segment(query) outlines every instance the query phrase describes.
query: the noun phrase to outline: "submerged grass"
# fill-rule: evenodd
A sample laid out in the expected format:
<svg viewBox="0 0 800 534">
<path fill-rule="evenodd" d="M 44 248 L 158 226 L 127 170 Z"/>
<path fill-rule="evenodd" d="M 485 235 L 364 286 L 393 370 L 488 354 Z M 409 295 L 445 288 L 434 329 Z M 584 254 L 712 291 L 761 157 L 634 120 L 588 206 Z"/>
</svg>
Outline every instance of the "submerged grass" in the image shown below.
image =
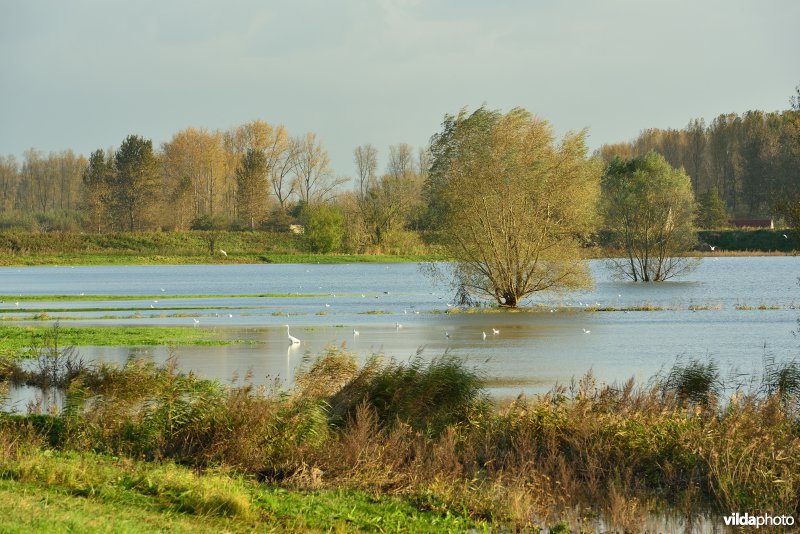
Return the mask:
<svg viewBox="0 0 800 534">
<path fill-rule="evenodd" d="M 268 293 L 246 294 L 197 294 L 177 295 L 165 293 L 161 293 L 157 295 L 91 295 L 79 294 L 75 295 L 61 294 L 11 295 L 0 295 L 0 303 L 33 302 L 45 301 L 49 302 L 68 301 L 124 301 L 131 300 L 135 301 L 144 300 L 197 299 L 258 298 L 303 298 L 328 296 L 328 294 L 298 293 Z M 356 296 L 353 294 L 341 296 Z"/>
<path fill-rule="evenodd" d="M 77 346 L 127 346 L 162 345 L 221 345 L 242 343 L 247 341 L 221 339 L 215 330 L 201 327 L 59 327 L 60 342 L 62 346 L 72 345 Z M 17 349 L 29 347 L 37 341 L 44 339 L 51 327 L 47 326 L 20 326 L 0 325 L 0 350 Z"/>
</svg>

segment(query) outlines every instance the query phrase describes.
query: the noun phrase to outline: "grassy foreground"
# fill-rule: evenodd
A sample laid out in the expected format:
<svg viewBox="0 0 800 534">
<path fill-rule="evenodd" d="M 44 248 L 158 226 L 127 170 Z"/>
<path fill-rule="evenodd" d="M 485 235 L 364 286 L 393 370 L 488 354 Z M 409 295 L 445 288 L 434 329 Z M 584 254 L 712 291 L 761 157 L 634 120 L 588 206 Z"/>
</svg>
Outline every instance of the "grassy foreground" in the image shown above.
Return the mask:
<svg viewBox="0 0 800 534">
<path fill-rule="evenodd" d="M 498 405 L 486 396 L 482 376 L 451 356 L 402 363 L 373 358 L 359 368 L 351 354 L 332 348 L 319 359 L 307 363 L 290 390 L 228 386 L 178 373 L 173 363 L 160 368 L 148 362 L 130 362 L 124 367 L 45 366 L 27 371 L 14 360 L 0 361 L 0 382 L 61 386 L 67 397 L 60 415 L 0 415 L 0 502 L 22 502 L 32 510 L 64 495 L 63 503 L 43 512 L 42 527 L 29 515 L 10 516 L 8 529 L 77 527 L 111 530 L 130 518 L 116 509 L 138 507 L 157 525 L 162 519 L 176 529 L 193 528 L 198 517 L 211 517 L 210 528 L 234 531 L 276 525 L 278 530 L 367 529 L 437 531 L 476 529 L 538 530 L 555 526 L 562 531 L 643 530 L 646 520 L 665 515 L 691 518 L 707 512 L 717 518 L 735 512 L 800 515 L 800 405 L 800 364 L 767 362 L 761 382 L 736 387 L 733 397 L 722 398 L 726 386 L 714 364 L 691 361 L 645 384 L 600 385 L 589 376 L 567 388 L 558 386 L 545 396 Z"/>
<path fill-rule="evenodd" d="M 369 530 L 388 532 L 462 532 L 473 529 L 484 531 L 484 524 L 464 516 L 420 510 L 407 500 L 385 496 L 374 496 L 363 492 L 330 490 L 301 492 L 260 484 L 220 470 L 209 470 L 199 473 L 170 462 L 146 462 L 88 453 L 62 452 L 27 446 L 9 452 L 7 442 L 6 447 L 0 463 L 0 529 L 4 532 L 165 532 L 250 532 L 254 530 L 268 532 L 315 532 Z"/>
</svg>

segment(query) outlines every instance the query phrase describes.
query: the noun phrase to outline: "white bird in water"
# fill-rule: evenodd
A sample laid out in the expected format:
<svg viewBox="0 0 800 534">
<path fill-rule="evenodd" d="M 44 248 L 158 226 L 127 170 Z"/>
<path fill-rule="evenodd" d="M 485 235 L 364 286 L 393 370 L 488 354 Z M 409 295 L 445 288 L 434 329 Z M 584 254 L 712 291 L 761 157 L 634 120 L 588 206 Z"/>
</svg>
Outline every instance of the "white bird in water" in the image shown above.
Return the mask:
<svg viewBox="0 0 800 534">
<path fill-rule="evenodd" d="M 165 292 L 165 288 L 160 288 L 161 293 L 162 292 Z"/>
<path fill-rule="evenodd" d="M 497 335 L 501 332 L 497 329 L 492 327 L 493 335 Z"/>
<path fill-rule="evenodd" d="M 785 239 L 788 239 L 788 236 L 786 234 L 782 234 Z"/>
<path fill-rule="evenodd" d="M 584 328 L 583 327 L 583 332 L 586 334 L 590 334 L 591 332 L 591 331 Z"/>
<path fill-rule="evenodd" d="M 403 326 L 403 325 L 398 322 L 396 324 L 396 329 L 398 329 L 398 330 L 404 327 Z"/>
<path fill-rule="evenodd" d="M 193 321 L 194 322 L 194 326 L 197 326 L 198 325 L 200 321 L 198 319 L 194 318 Z"/>
<path fill-rule="evenodd" d="M 329 306 L 331 305 L 326 303 L 325 306 L 327 308 L 331 307 Z"/>
<path fill-rule="evenodd" d="M 482 334 L 482 338 L 485 340 L 487 337 L 487 335 L 485 331 L 483 331 Z"/>
<path fill-rule="evenodd" d="M 295 337 L 290 334 L 290 329 L 289 324 L 285 325 L 287 329 L 287 334 L 289 343 L 293 345 L 298 344 L 302 343 L 301 342 L 298 338 Z"/>
<path fill-rule="evenodd" d="M 450 335 L 449 332 L 445 331 L 445 337 L 448 339 L 450 339 Z"/>
<path fill-rule="evenodd" d="M 228 314 L 229 319 L 230 318 L 233 318 L 233 315 L 232 314 Z"/>
<path fill-rule="evenodd" d="M 221 249 L 219 250 L 220 254 L 221 254 L 226 257 L 228 256 L 227 252 Z"/>
<path fill-rule="evenodd" d="M 353 336 L 358 336 L 360 334 L 358 330 L 353 329 Z"/>
</svg>

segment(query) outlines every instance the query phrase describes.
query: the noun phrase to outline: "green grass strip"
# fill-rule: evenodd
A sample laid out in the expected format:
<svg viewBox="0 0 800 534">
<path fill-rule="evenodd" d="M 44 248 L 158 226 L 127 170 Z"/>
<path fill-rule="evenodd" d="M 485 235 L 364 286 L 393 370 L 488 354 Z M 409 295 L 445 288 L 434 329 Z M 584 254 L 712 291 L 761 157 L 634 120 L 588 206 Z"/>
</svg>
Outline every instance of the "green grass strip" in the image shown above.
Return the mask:
<svg viewBox="0 0 800 534">
<path fill-rule="evenodd" d="M 197 299 L 253 298 L 294 298 L 325 297 L 331 295 L 327 293 L 270 293 L 248 294 L 224 294 L 174 295 L 162 293 L 158 295 L 67 295 L 63 294 L 41 295 L 0 295 L 0 299 L 3 303 L 30 302 L 45 301 L 49 302 L 66 301 L 120 301 L 131 300 L 135 301 L 144 300 Z M 343 294 L 339 296 L 356 296 L 356 294 Z"/>
<path fill-rule="evenodd" d="M 78 346 L 141 346 L 164 345 L 222 345 L 248 343 L 255 341 L 233 340 L 222 339 L 215 330 L 199 327 L 124 327 L 120 326 L 110 327 L 68 327 L 60 326 L 58 330 L 58 344 L 62 347 L 71 345 Z M 11 326 L 2 325 L 0 329 L 0 349 L 17 349 L 30 346 L 33 338 L 39 343 L 53 329 L 48 326 Z"/>
</svg>

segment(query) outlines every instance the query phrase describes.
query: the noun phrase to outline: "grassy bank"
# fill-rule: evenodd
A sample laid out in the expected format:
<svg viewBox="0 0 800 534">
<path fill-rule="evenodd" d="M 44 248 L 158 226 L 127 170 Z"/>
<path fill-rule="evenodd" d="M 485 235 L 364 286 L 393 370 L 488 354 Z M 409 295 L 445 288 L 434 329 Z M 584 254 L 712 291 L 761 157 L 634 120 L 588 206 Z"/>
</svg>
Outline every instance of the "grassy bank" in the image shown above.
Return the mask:
<svg viewBox="0 0 800 534">
<path fill-rule="evenodd" d="M 335 509 L 344 510 L 369 494 L 371 503 L 397 510 L 398 525 L 408 517 L 474 522 L 495 530 L 501 528 L 534 530 L 554 525 L 590 531 L 603 527 L 629 531 L 641 530 L 646 519 L 660 514 L 692 516 L 707 512 L 718 517 L 732 512 L 800 514 L 800 425 L 797 396 L 800 391 L 800 365 L 766 364 L 763 380 L 724 399 L 722 377 L 714 365 L 694 362 L 678 366 L 647 384 L 601 385 L 588 376 L 569 388 L 557 387 L 545 396 L 498 405 L 486 396 L 481 375 L 450 356 L 402 363 L 373 358 L 359 368 L 351 355 L 333 348 L 320 359 L 308 363 L 289 392 L 228 387 L 144 362 L 132 362 L 122 369 L 107 367 L 76 369 L 62 379 L 68 399 L 60 416 L 0 416 L 0 478 L 13 481 L 19 493 L 33 486 L 90 500 L 124 490 L 127 498 L 157 503 L 183 521 L 195 514 L 237 518 L 246 525 L 270 514 L 262 509 L 279 490 L 275 505 L 299 507 L 304 522 L 289 527 L 330 529 L 337 525 L 310 523 L 321 510 L 308 504 L 308 496 L 345 496 Z M 4 362 L 2 380 L 31 383 L 39 375 Z M 379 528 L 387 512 L 364 507 L 363 528 Z M 172 464 L 187 466 L 211 478 L 205 482 Z M 114 474 L 119 464 L 130 471 Z M 470 523 L 454 523 L 455 531 Z"/>
<path fill-rule="evenodd" d="M 413 261 L 428 261 L 442 257 L 425 247 L 408 250 L 394 250 L 379 254 L 310 254 L 300 236 L 288 233 L 264 232 L 239 232 L 221 231 L 215 232 L 191 231 L 187 232 L 161 232 L 104 234 L 0 232 L 0 265 L 119 265 L 237 263 L 314 263 L 329 264 L 352 263 L 379 263 Z M 213 238 L 215 254 L 210 255 L 210 243 Z M 224 249 L 226 256 L 219 251 Z"/>
</svg>

